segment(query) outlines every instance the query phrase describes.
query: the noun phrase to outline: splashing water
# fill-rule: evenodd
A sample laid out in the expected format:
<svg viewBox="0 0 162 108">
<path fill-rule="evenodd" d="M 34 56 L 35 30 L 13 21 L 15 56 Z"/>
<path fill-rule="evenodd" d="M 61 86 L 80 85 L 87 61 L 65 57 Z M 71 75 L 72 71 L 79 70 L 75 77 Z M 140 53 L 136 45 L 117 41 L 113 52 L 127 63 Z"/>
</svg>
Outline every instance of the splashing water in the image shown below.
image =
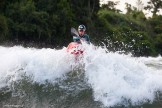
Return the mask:
<svg viewBox="0 0 162 108">
<path fill-rule="evenodd" d="M 103 48 L 99 47 L 95 49 L 93 45 L 88 46 L 84 44 L 85 51 L 83 60 L 80 62 L 83 62 L 85 66 L 83 70 L 85 71 L 85 76 L 87 84 L 92 88 L 94 101 L 98 101 L 102 103 L 105 107 L 125 105 L 126 106 L 130 104 L 133 105 L 139 105 L 148 102 L 152 103 L 156 97 L 155 95 L 157 91 L 162 91 L 162 67 L 161 69 L 162 57 L 154 58 L 147 58 L 143 57 L 139 58 L 131 57 L 131 55 L 127 55 L 109 52 L 108 52 Z M 21 79 L 21 75 L 25 72 L 26 76 L 32 76 L 34 82 L 43 83 L 47 80 L 54 84 L 57 78 L 64 78 L 65 73 L 71 72 L 71 64 L 75 64 L 74 57 L 66 53 L 66 47 L 60 50 L 52 49 L 42 49 L 28 48 L 24 48 L 20 46 L 10 47 L 11 48 L 4 47 L 0 47 L 0 61 L 3 61 L 0 65 L 0 88 L 10 84 L 12 82 Z M 155 66 L 148 65 L 150 62 L 154 64 L 156 60 L 156 62 L 160 62 L 159 63 L 157 68 L 152 68 Z"/>
<path fill-rule="evenodd" d="M 46 80 L 50 80 L 54 81 L 54 79 L 62 76 L 62 74 L 63 74 L 70 71 L 70 66 L 71 65 L 67 64 L 67 54 L 65 48 L 61 50 L 49 49 L 39 49 L 29 48 L 25 48 L 18 46 L 14 47 L 8 48 L 3 47 L 0 47 L 0 59 L 2 62 L 0 65 L 0 74 L 1 72 L 0 79 L 0 87 L 4 86 L 5 85 L 5 81 L 7 77 L 11 77 L 12 81 L 16 81 L 16 80 L 20 79 L 21 71 L 26 72 L 26 74 L 30 76 L 31 74 L 34 78 L 33 81 L 44 83 L 42 82 Z"/>
<path fill-rule="evenodd" d="M 132 105 L 138 105 L 144 102 L 148 102 L 148 101 L 152 102 L 155 98 L 155 92 L 158 90 L 162 90 L 162 82 L 160 79 L 162 78 L 162 74 L 160 71 L 162 70 L 154 70 L 150 68 L 147 67 L 142 60 L 138 58 L 134 58 L 128 55 L 123 55 L 115 53 L 106 53 L 102 50 L 104 49 L 98 49 L 91 54 L 91 64 L 87 65 L 86 70 L 86 75 L 88 79 L 88 81 L 91 85 L 93 89 L 94 93 L 94 97 L 96 101 L 100 101 L 106 106 L 112 106 L 120 104 L 126 104 L 130 102 L 131 102 Z"/>
</svg>

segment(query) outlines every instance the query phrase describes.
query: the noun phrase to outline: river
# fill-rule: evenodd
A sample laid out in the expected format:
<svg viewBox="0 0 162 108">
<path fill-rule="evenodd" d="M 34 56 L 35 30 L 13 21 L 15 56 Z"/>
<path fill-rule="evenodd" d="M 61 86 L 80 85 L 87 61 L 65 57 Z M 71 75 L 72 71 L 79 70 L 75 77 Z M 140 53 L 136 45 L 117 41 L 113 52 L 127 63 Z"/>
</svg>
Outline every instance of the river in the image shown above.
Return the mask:
<svg viewBox="0 0 162 108">
<path fill-rule="evenodd" d="M 100 47 L 95 47 L 90 45 L 85 47 L 84 57 L 82 56 L 79 61 L 76 61 L 73 55 L 67 53 L 65 47 L 59 50 L 55 49 L 45 48 L 40 49 L 32 48 L 25 48 L 21 46 L 7 47 L 0 46 L 0 108 L 110 108 L 158 108 L 162 107 L 162 56 L 154 57 L 134 57 L 130 54 L 126 55 L 112 52 Z"/>
</svg>

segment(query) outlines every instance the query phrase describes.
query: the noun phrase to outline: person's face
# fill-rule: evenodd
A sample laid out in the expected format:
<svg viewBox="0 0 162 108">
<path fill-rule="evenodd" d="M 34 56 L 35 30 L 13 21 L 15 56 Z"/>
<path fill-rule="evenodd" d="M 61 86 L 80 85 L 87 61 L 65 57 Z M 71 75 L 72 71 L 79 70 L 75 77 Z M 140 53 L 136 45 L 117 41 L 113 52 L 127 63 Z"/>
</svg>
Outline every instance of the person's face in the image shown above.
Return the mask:
<svg viewBox="0 0 162 108">
<path fill-rule="evenodd" d="M 84 30 L 80 30 L 78 31 L 80 36 L 83 36 L 85 32 Z"/>
</svg>

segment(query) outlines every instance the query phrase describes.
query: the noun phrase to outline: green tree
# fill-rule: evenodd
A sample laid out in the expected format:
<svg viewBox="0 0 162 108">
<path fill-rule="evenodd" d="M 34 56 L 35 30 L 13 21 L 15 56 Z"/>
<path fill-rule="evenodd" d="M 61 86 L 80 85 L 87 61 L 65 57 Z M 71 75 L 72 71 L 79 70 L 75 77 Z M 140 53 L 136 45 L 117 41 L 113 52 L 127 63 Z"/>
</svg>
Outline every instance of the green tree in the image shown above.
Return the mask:
<svg viewBox="0 0 162 108">
<path fill-rule="evenodd" d="M 114 6 L 118 5 L 119 2 L 108 1 L 107 4 L 102 4 L 101 8 L 104 9 L 111 10 L 109 11 L 117 12 L 118 13 L 122 11 L 120 10 L 115 8 L 117 7 Z"/>
<path fill-rule="evenodd" d="M 162 29 L 161 31 L 162 25 L 162 16 L 160 15 L 158 16 L 154 16 L 154 17 L 149 19 L 148 22 L 148 23 L 151 27 L 151 30 L 149 31 L 152 31 L 152 37 L 154 41 L 155 45 L 155 47 L 158 53 L 162 54 L 162 46 L 161 48 L 162 44 Z"/>
<path fill-rule="evenodd" d="M 84 23 L 82 24 L 89 25 L 86 27 L 89 27 L 92 23 L 93 25 L 92 20 L 97 18 L 96 17 L 95 15 L 97 14 L 97 13 L 99 9 L 99 0 L 83 0 L 79 1 L 81 0 L 77 1 L 75 0 L 70 0 L 71 8 L 72 8 L 72 12 L 73 12 L 75 16 L 74 20 L 77 21 L 78 24 Z"/>
<path fill-rule="evenodd" d="M 73 15 L 70 5 L 71 4 L 67 1 L 69 0 L 60 0 L 60 3 L 59 1 L 57 5 L 58 7 L 57 14 L 59 17 L 60 22 L 57 28 L 57 31 L 61 37 L 59 38 L 61 39 L 57 40 L 60 44 L 62 41 L 67 43 L 67 42 L 71 40 L 70 33 L 70 29 L 72 26 Z"/>
<path fill-rule="evenodd" d="M 142 10 L 139 9 L 142 9 L 142 5 L 143 5 L 141 1 L 139 0 L 137 2 L 137 8 L 132 6 L 132 5 L 127 3 L 125 4 L 126 6 L 126 11 L 127 9 L 126 15 L 130 16 L 137 20 L 140 20 L 145 21 L 146 19 L 145 15 Z M 140 23 L 142 23 L 141 21 Z"/>
<path fill-rule="evenodd" d="M 0 15 L 0 40 L 1 42 L 4 41 L 7 35 L 8 31 L 8 27 L 6 17 L 5 17 L 2 15 Z"/>
<path fill-rule="evenodd" d="M 28 0 L 18 1 L 19 0 L 12 2 L 8 5 L 6 10 L 5 13 L 5 14 L 8 18 L 10 30 L 11 34 L 10 34 L 12 39 L 21 40 L 29 40 L 33 37 L 30 36 L 33 35 L 30 33 L 34 32 L 35 28 L 35 25 L 31 23 L 31 20 L 32 14 L 35 9 L 35 8 L 34 4 L 32 0 Z"/>
<path fill-rule="evenodd" d="M 159 54 L 162 54 L 162 34 L 158 34 L 157 36 L 156 34 L 155 41 L 155 45 L 157 50 Z"/>
<path fill-rule="evenodd" d="M 157 12 L 159 12 L 159 8 L 160 10 L 162 7 L 162 1 L 160 0 L 151 0 L 147 3 L 149 4 L 145 7 L 143 8 L 146 10 L 153 10 L 151 11 L 153 14 L 153 16 L 156 16 Z"/>
<path fill-rule="evenodd" d="M 128 15 L 132 15 L 136 10 L 137 12 L 137 8 L 132 6 L 131 4 L 127 3 L 125 3 L 127 12 L 125 13 Z"/>
</svg>

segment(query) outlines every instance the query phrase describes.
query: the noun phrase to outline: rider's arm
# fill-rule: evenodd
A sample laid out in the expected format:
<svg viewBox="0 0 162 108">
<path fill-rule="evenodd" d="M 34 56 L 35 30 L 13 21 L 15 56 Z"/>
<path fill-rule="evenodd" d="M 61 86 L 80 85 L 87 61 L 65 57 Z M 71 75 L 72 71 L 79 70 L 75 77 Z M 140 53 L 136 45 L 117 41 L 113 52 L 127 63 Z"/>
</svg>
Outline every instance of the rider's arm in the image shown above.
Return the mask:
<svg viewBox="0 0 162 108">
<path fill-rule="evenodd" d="M 73 41 L 76 42 L 80 41 L 80 38 L 77 36 L 73 36 Z"/>
<path fill-rule="evenodd" d="M 86 34 L 86 35 L 85 39 L 86 37 L 86 41 L 89 45 L 90 44 L 90 40 L 89 35 Z"/>
</svg>

